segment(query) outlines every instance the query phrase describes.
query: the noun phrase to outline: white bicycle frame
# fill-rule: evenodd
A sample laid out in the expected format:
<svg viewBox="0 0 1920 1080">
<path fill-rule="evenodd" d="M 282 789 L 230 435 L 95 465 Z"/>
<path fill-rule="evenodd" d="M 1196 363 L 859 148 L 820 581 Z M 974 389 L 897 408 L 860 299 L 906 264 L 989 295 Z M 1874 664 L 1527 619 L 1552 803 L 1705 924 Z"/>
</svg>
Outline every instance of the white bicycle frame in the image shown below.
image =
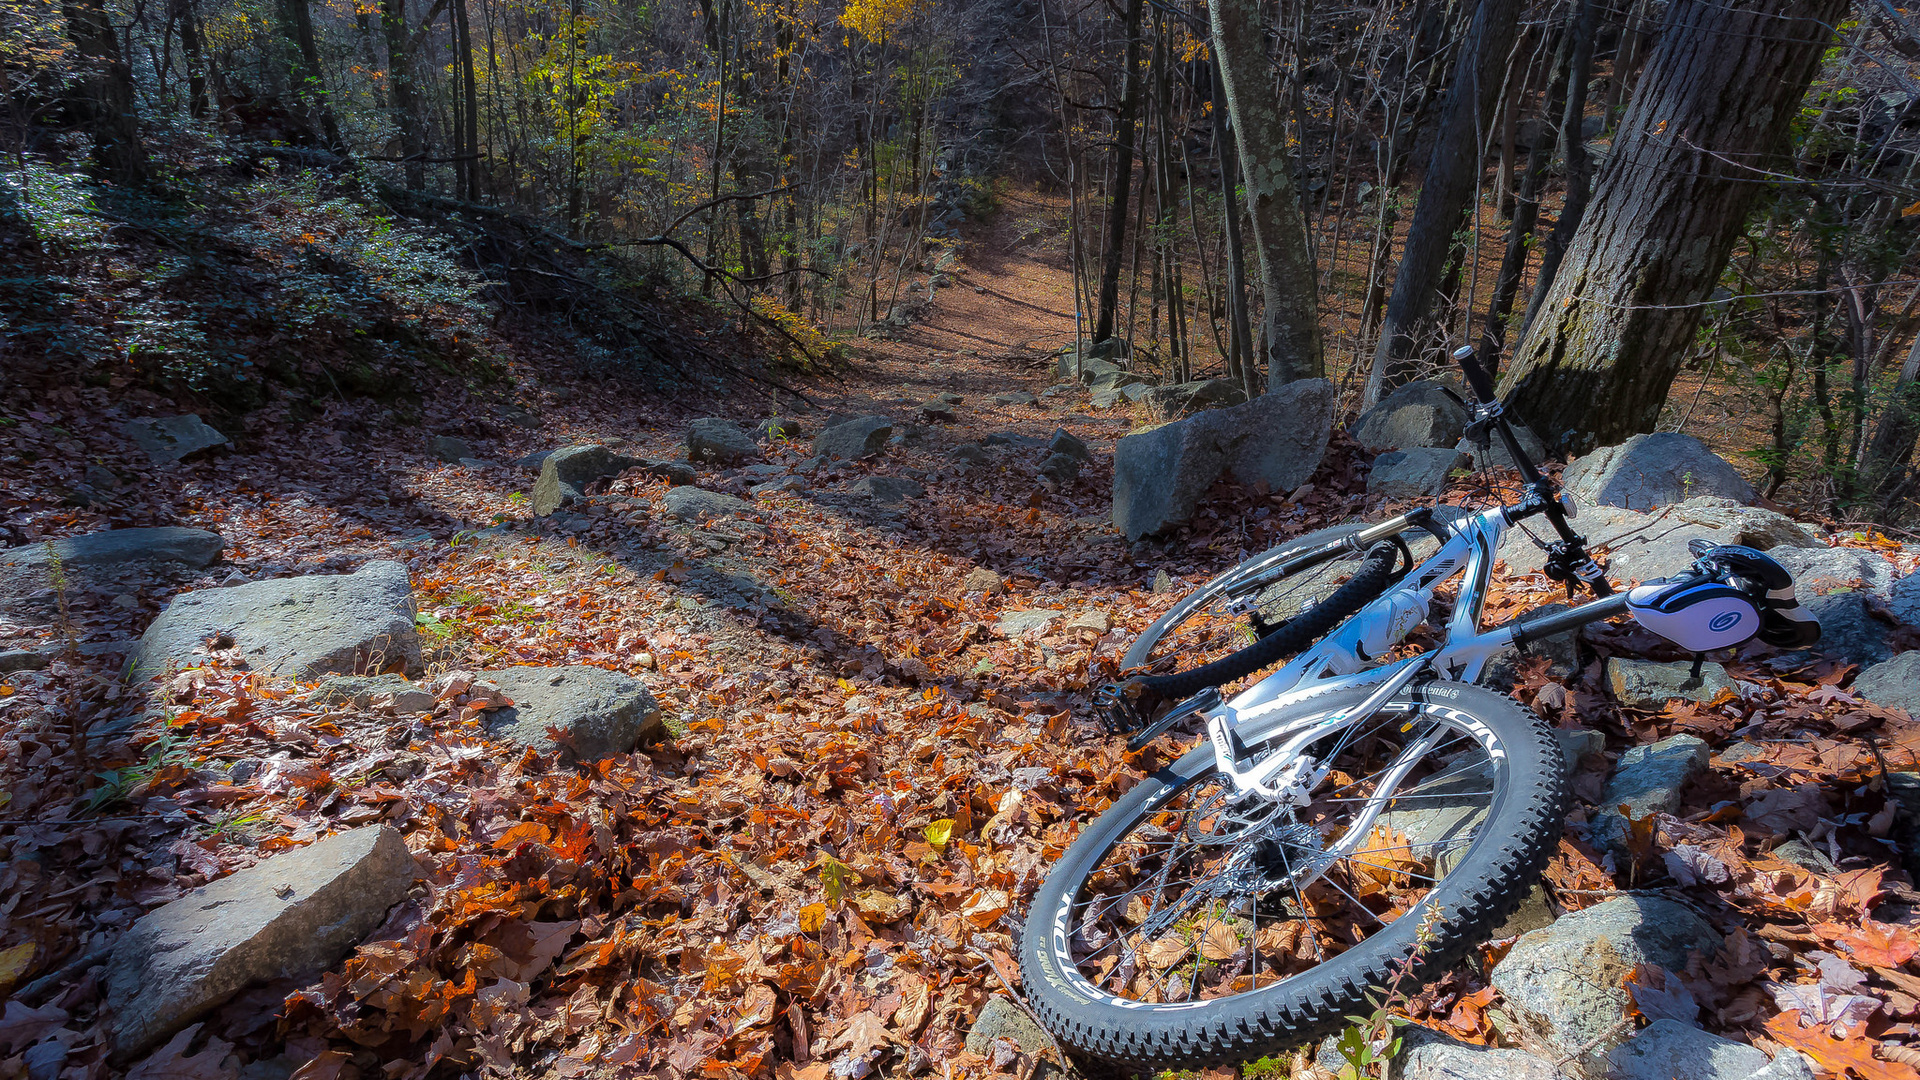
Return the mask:
<svg viewBox="0 0 1920 1080">
<path fill-rule="evenodd" d="M 1479 623 L 1495 554 L 1509 526 L 1508 508 L 1498 507 L 1440 526 L 1451 534 L 1435 554 L 1301 655 L 1229 700 L 1203 712 L 1218 770 L 1242 792 L 1299 804 L 1333 767 L 1302 754 L 1317 740 L 1364 722 L 1423 671 L 1434 669 L 1455 680 L 1474 682 L 1495 653 L 1515 644 L 1517 623 L 1482 632 Z M 1399 784 L 1442 739 L 1438 727 L 1404 746 L 1343 836 L 1316 861 L 1313 877 L 1366 840 L 1375 821 L 1397 794 Z M 1437 650 L 1369 668 L 1362 641 L 1398 641 L 1423 619 L 1406 619 L 1406 611 L 1427 611 L 1437 587 L 1464 570 L 1464 578 Z M 1358 705 L 1343 709 L 1316 708 L 1315 701 L 1337 692 L 1370 687 L 1374 691 Z M 1242 766 L 1249 750 L 1269 747 L 1276 752 Z M 1602 618 L 1618 608 L 1595 603 L 1592 618 Z M 1362 533 L 1362 543 L 1384 538 L 1378 528 Z M 1409 522 L 1404 530 L 1387 529 L 1389 536 L 1420 527 Z M 1488 746 L 1491 756 L 1504 756 L 1496 746 Z"/>
</svg>

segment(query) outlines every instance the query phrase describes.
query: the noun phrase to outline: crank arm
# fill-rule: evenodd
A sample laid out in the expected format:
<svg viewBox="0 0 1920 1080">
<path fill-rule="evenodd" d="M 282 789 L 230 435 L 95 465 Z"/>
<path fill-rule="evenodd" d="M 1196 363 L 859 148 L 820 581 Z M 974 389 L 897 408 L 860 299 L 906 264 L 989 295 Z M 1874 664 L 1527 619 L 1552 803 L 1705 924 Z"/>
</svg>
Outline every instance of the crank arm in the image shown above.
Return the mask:
<svg viewBox="0 0 1920 1080">
<path fill-rule="evenodd" d="M 1219 690 L 1214 687 L 1209 687 L 1174 706 L 1161 718 L 1129 738 L 1126 748 L 1128 752 L 1137 752 L 1174 727 L 1177 723 L 1199 713 L 1218 707 L 1222 700 Z"/>
</svg>

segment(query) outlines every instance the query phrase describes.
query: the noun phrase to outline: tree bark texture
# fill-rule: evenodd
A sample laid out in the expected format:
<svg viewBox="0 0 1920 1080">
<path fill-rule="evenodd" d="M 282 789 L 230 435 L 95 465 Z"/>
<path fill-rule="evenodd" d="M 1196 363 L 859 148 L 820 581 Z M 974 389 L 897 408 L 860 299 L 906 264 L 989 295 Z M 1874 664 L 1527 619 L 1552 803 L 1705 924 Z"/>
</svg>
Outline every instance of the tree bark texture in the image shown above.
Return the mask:
<svg viewBox="0 0 1920 1080">
<path fill-rule="evenodd" d="M 324 85 L 324 79 L 308 0 L 282 0 L 287 35 L 296 50 L 295 70 L 296 98 L 311 104 L 329 150 L 342 153 L 344 146 Z"/>
<path fill-rule="evenodd" d="M 1415 376 L 1418 335 L 1446 269 L 1454 238 L 1478 185 L 1484 136 L 1491 128 L 1516 35 L 1522 4 L 1519 0 L 1480 0 L 1455 62 L 1450 88 L 1388 303 L 1365 396 L 1367 405 L 1377 401 L 1384 393 Z"/>
<path fill-rule="evenodd" d="M 394 119 L 399 132 L 406 184 L 409 189 L 418 190 L 425 188 L 424 146 L 417 107 L 417 97 L 411 62 L 405 0 L 381 0 L 380 6 L 383 29 L 388 51 L 388 79 Z"/>
<path fill-rule="evenodd" d="M 75 78 L 68 91 L 67 109 L 92 135 L 94 163 L 110 178 L 123 183 L 145 179 L 146 159 L 140 138 L 131 69 L 120 52 L 117 36 L 102 0 L 76 0 L 65 5 L 68 34 L 79 57 Z"/>
<path fill-rule="evenodd" d="M 1238 153 L 1264 300 L 1263 336 L 1270 388 L 1324 375 L 1318 319 L 1317 289 L 1304 218 L 1294 178 L 1294 158 L 1289 154 L 1285 119 L 1274 91 L 1259 0 L 1208 0 L 1214 51 Z"/>
<path fill-rule="evenodd" d="M 1127 219 L 1135 152 L 1135 132 L 1139 93 L 1139 52 L 1142 0 L 1128 0 L 1125 19 L 1126 44 L 1120 108 L 1116 119 L 1108 218 L 1095 326 L 1091 340 L 1097 343 L 1111 338 L 1118 305 L 1118 289 L 1126 243 Z"/>
<path fill-rule="evenodd" d="M 1680 0 L 1670 7 L 1664 29 L 1604 163 L 1586 217 L 1519 350 L 1506 381 L 1508 405 L 1551 445 L 1581 450 L 1652 430 L 1704 310 L 1697 306 L 1712 290 L 1747 217 L 1770 159 L 1780 149 L 1847 0 Z"/>
</svg>

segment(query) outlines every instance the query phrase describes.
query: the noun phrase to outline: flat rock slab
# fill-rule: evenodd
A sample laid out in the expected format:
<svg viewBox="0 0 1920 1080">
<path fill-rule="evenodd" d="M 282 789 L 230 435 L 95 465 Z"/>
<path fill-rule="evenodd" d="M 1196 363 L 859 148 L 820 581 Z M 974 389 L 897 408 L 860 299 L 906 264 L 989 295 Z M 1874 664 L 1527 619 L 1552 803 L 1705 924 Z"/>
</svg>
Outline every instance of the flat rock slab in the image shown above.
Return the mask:
<svg viewBox="0 0 1920 1080">
<path fill-rule="evenodd" d="M 1800 547 L 1819 545 L 1818 539 L 1804 526 L 1772 511 L 1739 505 L 1722 497 L 1704 496 L 1647 513 L 1578 501 L 1575 527 L 1609 566 L 1609 577 L 1616 582 L 1648 581 L 1685 572 L 1693 562 L 1687 541 L 1698 537 L 1718 545 L 1737 544 L 1766 551 L 1785 565 Z M 1497 553 L 1513 574 L 1538 572 L 1544 564 L 1544 553 L 1517 529 L 1508 533 Z"/>
<path fill-rule="evenodd" d="M 295 850 L 286 851 L 202 887 L 140 918 L 113 947 L 105 979 L 112 1018 L 110 1033 L 113 1057 L 120 1062 L 134 1058 L 210 1012 L 249 984 L 284 978 L 308 977 L 328 968 L 384 920 L 390 907 L 404 898 L 419 872 L 399 833 L 388 826 L 370 826 L 344 832 Z"/>
<path fill-rule="evenodd" d="M 1009 638 L 1016 638 L 1033 631 L 1047 626 L 1056 619 L 1061 617 L 1066 613 L 1056 610 L 1035 609 L 1029 610 L 1008 612 L 1001 615 L 996 624 L 996 629 L 1003 635 Z"/>
<path fill-rule="evenodd" d="M 311 679 L 330 674 L 352 674 L 396 668 L 412 673 L 420 667 L 420 645 L 414 623 L 415 612 L 406 566 L 396 562 L 375 560 L 349 575 L 320 575 L 259 581 L 229 588 L 200 590 L 179 595 L 145 631 L 128 675 L 135 683 L 164 673 L 172 666 L 192 666 L 194 653 L 209 639 L 230 640 L 253 670 Z"/>
<path fill-rule="evenodd" d="M 1570 463 L 1563 476 L 1562 487 L 1584 502 L 1647 511 L 1703 495 L 1724 497 L 1748 505 L 1758 497 L 1750 485 L 1730 465 L 1695 438 L 1679 433 L 1638 434 L 1615 446 L 1601 448 Z"/>
<path fill-rule="evenodd" d="M 1031 1055 L 1054 1047 L 1054 1041 L 1025 1011 L 1008 998 L 997 995 L 989 1000 L 969 1030 L 965 1042 L 967 1051 L 989 1057 L 995 1040 L 1004 1039 L 1012 1043 L 1022 1052 Z"/>
<path fill-rule="evenodd" d="M 1024 391 L 1018 391 L 1010 393 L 998 395 L 992 400 L 998 405 L 1020 405 L 1030 406 L 1038 404 L 1038 399 L 1034 394 Z"/>
<path fill-rule="evenodd" d="M 1472 1045 L 1415 1024 L 1398 1028 L 1403 1046 L 1392 1062 L 1391 1076 L 1399 1080 L 1563 1080 L 1564 1075 L 1550 1062 L 1519 1050 Z M 1320 1066 L 1336 1076 L 1347 1075 L 1339 1070 L 1350 1067 L 1337 1048 L 1337 1037 L 1329 1037 L 1320 1044 L 1315 1059 Z"/>
<path fill-rule="evenodd" d="M 1582 1051 L 1575 1064 L 1591 1076 L 1605 1076 L 1607 1052 L 1628 1038 L 1631 1027 L 1619 1027 L 1631 1004 L 1624 984 L 1637 963 L 1657 964 L 1671 971 L 1684 971 L 1691 953 L 1713 954 L 1721 945 L 1721 937 L 1691 909 L 1672 901 L 1651 897 L 1620 897 L 1563 917 L 1548 927 L 1523 935 L 1493 971 L 1491 980 L 1522 1027 L 1523 1041 L 1544 1055 L 1556 1058 Z"/>
<path fill-rule="evenodd" d="M 1151 388 L 1144 398 L 1149 413 L 1159 419 L 1172 419 L 1205 409 L 1243 404 L 1247 399 L 1247 394 L 1237 383 L 1224 379 L 1208 379 Z"/>
<path fill-rule="evenodd" d="M 123 431 L 158 464 L 169 464 L 212 447 L 231 444 L 229 439 L 193 414 L 159 418 L 140 418 L 127 421 L 121 425 Z"/>
<path fill-rule="evenodd" d="M 1750 1045 L 1726 1039 L 1672 1019 L 1661 1019 L 1606 1055 L 1611 1072 L 1607 1074 L 1620 1080 L 1812 1080 L 1813 1074 L 1805 1059 L 1795 1051 L 1785 1050 L 1770 1060 L 1766 1053 Z"/>
<path fill-rule="evenodd" d="M 1679 807 L 1685 787 L 1705 769 L 1712 753 L 1705 742 L 1691 735 L 1676 735 L 1649 745 L 1633 747 L 1622 754 L 1599 802 L 1599 807 L 1589 825 L 1589 838 L 1596 848 L 1625 853 L 1629 826 L 1628 818 L 1639 819 L 1656 812 L 1671 813 Z M 1627 806 L 1625 815 L 1618 809 Z"/>
<path fill-rule="evenodd" d="M 1445 392 L 1437 382 L 1421 380 L 1401 386 L 1357 419 L 1351 433 L 1356 441 L 1367 448 L 1394 450 L 1415 447 L 1449 447 L 1462 437 L 1468 418 L 1465 408 Z"/>
<path fill-rule="evenodd" d="M 685 521 L 693 521 L 719 517 L 726 517 L 736 514 L 757 515 L 758 511 L 752 503 L 736 497 L 690 486 L 679 486 L 668 491 L 662 501 L 662 510 L 666 516 Z"/>
<path fill-rule="evenodd" d="M 1309 379 L 1292 382 L 1242 405 L 1213 410 L 1146 432 L 1121 438 L 1116 445 L 1112 521 L 1132 541 L 1170 531 L 1190 520 L 1195 507 L 1216 479 L 1225 473 L 1242 484 L 1278 491 L 1292 490 L 1307 480 L 1323 457 L 1331 431 L 1333 388 L 1325 379 Z"/>
<path fill-rule="evenodd" d="M 1911 717 L 1920 718 L 1920 650 L 1912 650 L 1867 668 L 1856 679 L 1852 686 L 1853 692 L 1871 702 L 1884 707 L 1905 709 Z"/>
<path fill-rule="evenodd" d="M 1678 699 L 1699 703 L 1709 702 L 1722 692 L 1733 688 L 1734 684 L 1723 665 L 1709 662 L 1701 664 L 1698 678 L 1693 676 L 1691 661 L 1660 663 L 1615 657 L 1608 662 L 1608 679 L 1616 700 L 1622 705 L 1630 708 L 1654 711 L 1664 708 L 1670 701 Z"/>
<path fill-rule="evenodd" d="M 432 692 L 400 675 L 390 673 L 370 676 L 332 676 L 321 681 L 312 694 L 312 700 L 319 704 L 346 705 L 361 709 L 372 707 L 377 702 L 390 704 L 396 713 L 404 715 L 433 711 L 436 701 Z"/>
<path fill-rule="evenodd" d="M 520 666 L 479 672 L 481 678 L 498 684 L 515 706 L 485 713 L 484 726 L 490 737 L 545 753 L 568 748 L 579 760 L 592 761 L 630 752 L 640 744 L 658 739 L 665 731 L 659 707 L 643 685 L 629 676 L 589 666 L 559 667 Z M 551 727 L 566 733 L 565 747 L 548 732 Z"/>
<path fill-rule="evenodd" d="M 138 571 L 183 576 L 189 571 L 201 569 L 218 560 L 224 547 L 221 536 L 207 531 L 176 526 L 111 530 L 0 550 L 0 612 L 43 621 L 58 611 L 52 569 L 57 557 L 71 585 L 99 585 L 125 572 Z"/>
</svg>

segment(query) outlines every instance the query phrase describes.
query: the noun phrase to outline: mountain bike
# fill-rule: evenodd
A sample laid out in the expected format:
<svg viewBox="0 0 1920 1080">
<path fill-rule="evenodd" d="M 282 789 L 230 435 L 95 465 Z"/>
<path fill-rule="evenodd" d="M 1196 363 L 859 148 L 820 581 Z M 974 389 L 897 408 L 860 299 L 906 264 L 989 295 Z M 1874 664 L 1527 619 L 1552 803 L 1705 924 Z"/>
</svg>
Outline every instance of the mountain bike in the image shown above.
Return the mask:
<svg viewBox="0 0 1920 1080">
<path fill-rule="evenodd" d="M 1335 1032 L 1398 972 L 1423 981 L 1457 962 L 1515 911 L 1555 848 L 1570 801 L 1561 751 L 1545 722 L 1507 696 L 1473 684 L 1495 654 L 1624 613 L 1699 655 L 1757 637 L 1783 647 L 1817 639 L 1819 626 L 1794 602 L 1791 576 L 1759 551 L 1697 543 L 1689 573 L 1617 592 L 1571 525 L 1576 509 L 1527 456 L 1471 347 L 1454 353 L 1472 392 L 1470 435 L 1500 438 L 1523 482 L 1519 501 L 1479 512 L 1425 506 L 1377 524 L 1348 524 L 1310 534 L 1233 567 L 1174 605 L 1135 640 L 1124 662 L 1141 673 L 1095 697 L 1103 723 L 1137 750 L 1185 724 L 1204 733 L 1189 752 L 1135 784 L 1071 843 L 1035 896 L 1022 932 L 1020 963 L 1033 1010 L 1059 1040 L 1078 1051 L 1121 1064 L 1154 1069 L 1244 1061 Z M 1545 573 L 1596 598 L 1566 611 L 1532 614 L 1483 631 L 1479 617 L 1504 532 L 1536 517 L 1550 525 Z M 1431 617 L 1440 585 L 1462 579 L 1428 649 L 1415 652 L 1404 640 Z M 1181 672 L 1181 660 L 1226 642 L 1229 655 Z M 1218 688 L 1290 658 L 1228 699 Z"/>
</svg>

